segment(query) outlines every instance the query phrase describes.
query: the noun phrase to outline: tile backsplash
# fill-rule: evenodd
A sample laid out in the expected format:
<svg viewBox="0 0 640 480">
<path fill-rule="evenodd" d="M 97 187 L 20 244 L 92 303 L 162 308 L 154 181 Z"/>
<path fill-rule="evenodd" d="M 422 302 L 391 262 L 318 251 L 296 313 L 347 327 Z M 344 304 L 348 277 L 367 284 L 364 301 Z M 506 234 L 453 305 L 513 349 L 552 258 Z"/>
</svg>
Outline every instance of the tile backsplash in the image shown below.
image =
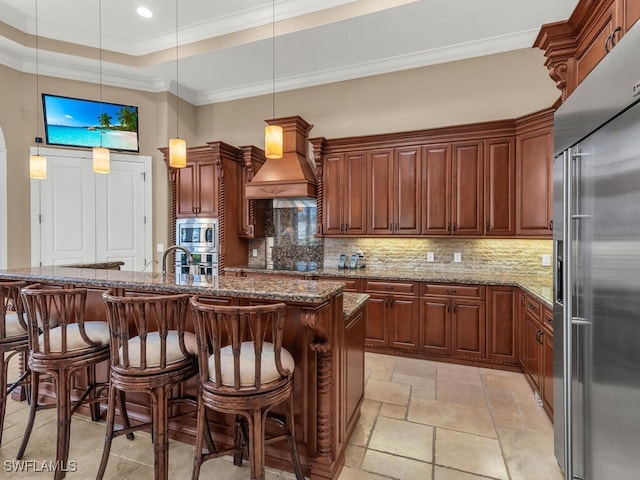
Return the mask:
<svg viewBox="0 0 640 480">
<path fill-rule="evenodd" d="M 444 271 L 463 272 L 499 272 L 521 274 L 552 275 L 552 266 L 542 266 L 542 255 L 552 255 L 552 240 L 490 239 L 470 239 L 372 238 L 357 238 L 349 239 L 323 238 L 309 252 L 307 247 L 300 251 L 294 249 L 282 253 L 292 265 L 297 261 L 313 260 L 327 268 L 336 268 L 341 254 L 350 255 L 360 250 L 364 253 L 367 267 L 373 269 L 414 269 L 420 272 Z M 249 266 L 259 267 L 265 265 L 265 239 L 254 239 L 249 242 L 250 251 L 255 248 L 259 252 L 257 257 L 249 257 Z M 427 262 L 427 252 L 433 252 L 434 262 Z M 454 262 L 454 253 L 460 253 L 460 262 Z"/>
<path fill-rule="evenodd" d="M 372 269 L 391 268 L 414 269 L 421 272 L 443 271 L 466 272 L 498 272 L 548 275 L 552 274 L 552 266 L 542 266 L 542 255 L 552 255 L 552 240 L 493 239 L 438 239 L 366 238 L 341 239 L 328 238 L 324 240 L 324 268 L 336 268 L 341 253 L 349 255 L 359 250 L 363 251 L 367 267 Z M 428 252 L 433 252 L 433 262 L 427 262 Z M 454 262 L 455 253 L 460 253 L 460 262 Z"/>
</svg>

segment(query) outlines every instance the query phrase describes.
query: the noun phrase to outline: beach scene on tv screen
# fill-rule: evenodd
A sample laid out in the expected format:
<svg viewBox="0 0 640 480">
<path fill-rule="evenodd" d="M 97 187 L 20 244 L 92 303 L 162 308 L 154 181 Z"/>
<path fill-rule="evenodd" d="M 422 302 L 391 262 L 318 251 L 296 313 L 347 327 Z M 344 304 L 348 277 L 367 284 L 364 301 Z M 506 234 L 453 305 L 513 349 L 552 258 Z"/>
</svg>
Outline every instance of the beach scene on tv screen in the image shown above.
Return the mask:
<svg viewBox="0 0 640 480">
<path fill-rule="evenodd" d="M 122 105 L 47 95 L 44 99 L 45 113 L 45 124 L 47 131 L 47 143 L 51 144 L 92 147 L 101 146 L 111 149 L 117 150 L 138 151 L 138 128 L 137 107 Z"/>
</svg>

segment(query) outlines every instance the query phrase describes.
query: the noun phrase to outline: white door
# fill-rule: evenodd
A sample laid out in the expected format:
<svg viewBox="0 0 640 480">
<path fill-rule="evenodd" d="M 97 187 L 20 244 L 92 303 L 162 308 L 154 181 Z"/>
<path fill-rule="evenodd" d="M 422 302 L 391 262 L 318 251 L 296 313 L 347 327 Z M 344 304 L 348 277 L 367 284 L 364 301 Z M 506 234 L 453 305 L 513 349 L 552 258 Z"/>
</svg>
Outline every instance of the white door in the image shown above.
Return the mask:
<svg viewBox="0 0 640 480">
<path fill-rule="evenodd" d="M 42 265 L 61 265 L 93 261 L 96 257 L 96 243 L 95 218 L 96 214 L 95 193 L 95 181 L 91 166 L 87 167 L 87 159 L 47 156 L 47 180 L 39 181 L 40 191 L 40 240 Z"/>
<path fill-rule="evenodd" d="M 144 164 L 127 161 L 111 160 L 111 172 L 107 175 L 96 175 L 96 197 L 97 211 L 103 212 L 96 216 L 96 261 L 124 261 L 123 270 L 139 271 L 144 268 L 146 260 L 145 255 L 146 234 L 145 229 L 146 216 L 145 211 L 145 180 L 146 174 Z"/>
<path fill-rule="evenodd" d="M 58 265 L 112 261 L 124 261 L 123 270 L 143 270 L 147 258 L 151 259 L 151 190 L 150 185 L 151 157 L 111 154 L 111 172 L 107 174 L 94 174 L 90 152 L 71 150 L 40 148 L 41 153 L 47 157 L 47 180 L 31 180 L 32 252 L 32 265 Z"/>
</svg>

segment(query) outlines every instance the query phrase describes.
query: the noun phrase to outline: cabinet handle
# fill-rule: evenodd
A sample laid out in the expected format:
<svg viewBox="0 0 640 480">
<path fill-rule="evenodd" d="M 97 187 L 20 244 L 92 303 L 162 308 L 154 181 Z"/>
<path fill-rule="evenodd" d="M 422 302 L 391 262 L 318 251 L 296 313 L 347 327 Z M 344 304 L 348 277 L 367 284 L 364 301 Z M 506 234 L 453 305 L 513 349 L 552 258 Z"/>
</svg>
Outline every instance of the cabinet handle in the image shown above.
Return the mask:
<svg viewBox="0 0 640 480">
<path fill-rule="evenodd" d="M 552 219 L 549 223 L 549 230 L 553 231 L 553 221 Z"/>
<path fill-rule="evenodd" d="M 487 222 L 486 225 L 486 231 L 490 231 L 491 229 L 491 224 Z"/>
<path fill-rule="evenodd" d="M 385 289 L 389 291 L 392 290 L 393 290 L 393 286 L 389 285 L 385 286 Z"/>
<path fill-rule="evenodd" d="M 457 223 L 454 222 L 453 225 L 453 230 L 454 232 L 457 231 Z"/>
<path fill-rule="evenodd" d="M 619 26 L 617 26 L 610 35 L 611 41 L 611 46 L 612 48 L 616 46 L 616 40 L 615 38 L 617 33 L 621 31 L 621 27 Z"/>
<path fill-rule="evenodd" d="M 453 312 L 456 313 L 457 313 L 457 305 L 455 302 L 453 305 Z"/>
<path fill-rule="evenodd" d="M 452 230 L 452 226 L 451 222 L 449 222 L 447 228 L 447 229 L 450 233 Z"/>
<path fill-rule="evenodd" d="M 451 311 L 451 304 L 449 303 L 447 303 L 447 312 L 450 313 Z"/>
<path fill-rule="evenodd" d="M 608 53 L 610 52 L 609 43 L 612 39 L 612 34 L 610 34 L 606 37 L 604 46 L 605 48 L 605 52 Z"/>
<path fill-rule="evenodd" d="M 536 337 L 536 342 L 539 343 L 540 343 L 540 339 L 539 339 L 541 332 L 541 330 L 537 330 L 536 332 L 535 339 Z"/>
<path fill-rule="evenodd" d="M 397 232 L 399 229 L 399 225 L 397 222 L 394 226 L 394 232 Z"/>
<path fill-rule="evenodd" d="M 448 290 L 447 288 L 446 293 L 452 295 L 457 294 L 457 290 L 449 289 Z"/>
</svg>

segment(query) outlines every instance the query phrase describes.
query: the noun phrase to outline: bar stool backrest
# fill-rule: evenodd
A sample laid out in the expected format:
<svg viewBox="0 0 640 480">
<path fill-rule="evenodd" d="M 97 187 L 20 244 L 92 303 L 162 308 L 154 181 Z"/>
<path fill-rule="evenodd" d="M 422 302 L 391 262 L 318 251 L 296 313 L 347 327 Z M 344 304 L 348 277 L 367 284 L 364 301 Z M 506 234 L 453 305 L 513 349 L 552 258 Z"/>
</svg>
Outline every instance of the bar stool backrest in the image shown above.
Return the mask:
<svg viewBox="0 0 640 480">
<path fill-rule="evenodd" d="M 282 349 L 283 329 L 286 305 L 282 303 L 269 305 L 251 306 L 222 306 L 209 304 L 195 296 L 191 301 L 193 308 L 194 325 L 198 342 L 199 379 L 201 384 L 206 384 L 220 393 L 235 394 L 252 394 L 273 389 L 292 377 L 294 365 L 293 359 L 287 351 Z"/>
<path fill-rule="evenodd" d="M 66 288 L 55 286 L 44 286 L 39 283 L 22 288 L 21 293 L 27 317 L 30 351 L 35 354 L 56 355 L 65 355 L 72 351 L 77 354 L 78 348 L 67 341 L 80 337 L 86 348 L 90 348 L 101 345 L 101 341 L 95 341 L 90 338 L 85 330 L 85 309 L 87 292 L 85 288 Z"/>
<path fill-rule="evenodd" d="M 195 347 L 185 343 L 185 331 L 187 315 L 189 310 L 189 294 L 169 295 L 153 295 L 117 294 L 113 289 L 103 294 L 111 336 L 111 366 L 116 370 L 138 370 L 142 372 L 153 373 L 166 369 L 172 362 L 172 358 L 179 359 L 186 358 L 195 353 Z M 175 351 L 176 338 L 179 351 Z M 187 339 L 194 335 L 187 333 Z"/>
</svg>

